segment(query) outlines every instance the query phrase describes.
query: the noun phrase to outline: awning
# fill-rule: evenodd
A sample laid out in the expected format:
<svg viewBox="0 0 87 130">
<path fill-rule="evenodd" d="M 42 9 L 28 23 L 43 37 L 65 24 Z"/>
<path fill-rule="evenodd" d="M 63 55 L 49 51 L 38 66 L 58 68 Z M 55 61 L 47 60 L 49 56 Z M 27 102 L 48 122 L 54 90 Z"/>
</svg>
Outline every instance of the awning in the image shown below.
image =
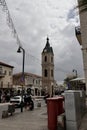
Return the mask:
<svg viewBox="0 0 87 130">
<path fill-rule="evenodd" d="M 81 81 L 85 82 L 85 78 L 81 78 L 80 77 L 76 78 L 69 81 Z"/>
</svg>

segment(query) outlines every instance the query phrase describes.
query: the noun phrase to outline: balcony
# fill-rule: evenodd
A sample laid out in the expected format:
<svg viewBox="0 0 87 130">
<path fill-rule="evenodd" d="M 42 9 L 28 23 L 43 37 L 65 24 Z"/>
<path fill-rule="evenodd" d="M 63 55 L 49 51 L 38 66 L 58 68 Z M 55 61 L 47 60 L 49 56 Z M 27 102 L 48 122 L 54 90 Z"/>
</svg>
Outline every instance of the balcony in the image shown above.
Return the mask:
<svg viewBox="0 0 87 130">
<path fill-rule="evenodd" d="M 76 27 L 75 28 L 75 34 L 78 41 L 80 45 L 82 45 L 81 32 L 80 26 Z"/>
</svg>

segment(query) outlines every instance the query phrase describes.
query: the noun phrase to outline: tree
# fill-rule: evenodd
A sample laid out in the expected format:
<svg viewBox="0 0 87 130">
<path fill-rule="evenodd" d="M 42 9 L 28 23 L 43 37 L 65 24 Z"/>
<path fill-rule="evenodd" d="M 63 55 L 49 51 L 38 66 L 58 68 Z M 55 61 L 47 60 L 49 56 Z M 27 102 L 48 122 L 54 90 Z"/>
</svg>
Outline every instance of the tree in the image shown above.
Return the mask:
<svg viewBox="0 0 87 130">
<path fill-rule="evenodd" d="M 76 76 L 68 76 L 70 77 L 66 77 L 64 80 L 64 85 L 65 83 L 69 90 L 70 89 L 75 89 L 76 87 L 76 83 L 71 82 L 71 80 L 77 78 Z"/>
<path fill-rule="evenodd" d="M 79 0 L 79 5 L 77 7 L 79 8 L 80 12 L 82 12 L 87 11 L 87 0 Z"/>
</svg>

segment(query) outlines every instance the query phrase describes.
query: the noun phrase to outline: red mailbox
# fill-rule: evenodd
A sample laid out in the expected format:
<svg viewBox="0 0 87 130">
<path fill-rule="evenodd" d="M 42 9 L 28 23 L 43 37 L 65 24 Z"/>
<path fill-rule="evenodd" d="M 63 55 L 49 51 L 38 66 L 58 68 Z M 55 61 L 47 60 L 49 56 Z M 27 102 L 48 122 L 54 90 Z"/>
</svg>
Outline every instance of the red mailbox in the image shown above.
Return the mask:
<svg viewBox="0 0 87 130">
<path fill-rule="evenodd" d="M 57 116 L 63 113 L 64 112 L 63 105 L 63 98 L 61 97 L 54 97 L 52 98 L 48 98 L 47 101 L 47 106 L 48 120 L 48 129 L 51 130 L 56 130 L 57 128 Z"/>
</svg>

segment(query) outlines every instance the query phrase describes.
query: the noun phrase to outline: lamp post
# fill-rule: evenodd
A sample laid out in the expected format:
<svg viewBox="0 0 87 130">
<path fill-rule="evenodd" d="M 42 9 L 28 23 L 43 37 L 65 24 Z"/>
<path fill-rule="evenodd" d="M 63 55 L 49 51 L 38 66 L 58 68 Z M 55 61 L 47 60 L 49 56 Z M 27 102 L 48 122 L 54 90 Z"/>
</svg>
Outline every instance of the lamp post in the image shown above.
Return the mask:
<svg viewBox="0 0 87 130">
<path fill-rule="evenodd" d="M 77 70 L 73 69 L 73 73 L 74 71 L 76 75 L 76 79 L 78 77 Z"/>
<path fill-rule="evenodd" d="M 73 69 L 73 73 L 74 71 L 76 75 L 76 79 L 78 77 L 77 70 Z M 78 82 L 76 80 L 76 87 L 78 87 Z"/>
<path fill-rule="evenodd" d="M 21 53 L 21 49 L 23 52 L 23 58 L 22 71 L 22 78 L 21 76 L 22 80 L 22 84 L 23 82 L 24 84 L 24 67 L 25 55 L 25 51 L 20 45 L 17 51 L 19 53 Z M 21 112 L 23 112 L 23 84 L 22 85 L 22 91 L 21 95 L 22 99 L 21 104 Z"/>
</svg>

